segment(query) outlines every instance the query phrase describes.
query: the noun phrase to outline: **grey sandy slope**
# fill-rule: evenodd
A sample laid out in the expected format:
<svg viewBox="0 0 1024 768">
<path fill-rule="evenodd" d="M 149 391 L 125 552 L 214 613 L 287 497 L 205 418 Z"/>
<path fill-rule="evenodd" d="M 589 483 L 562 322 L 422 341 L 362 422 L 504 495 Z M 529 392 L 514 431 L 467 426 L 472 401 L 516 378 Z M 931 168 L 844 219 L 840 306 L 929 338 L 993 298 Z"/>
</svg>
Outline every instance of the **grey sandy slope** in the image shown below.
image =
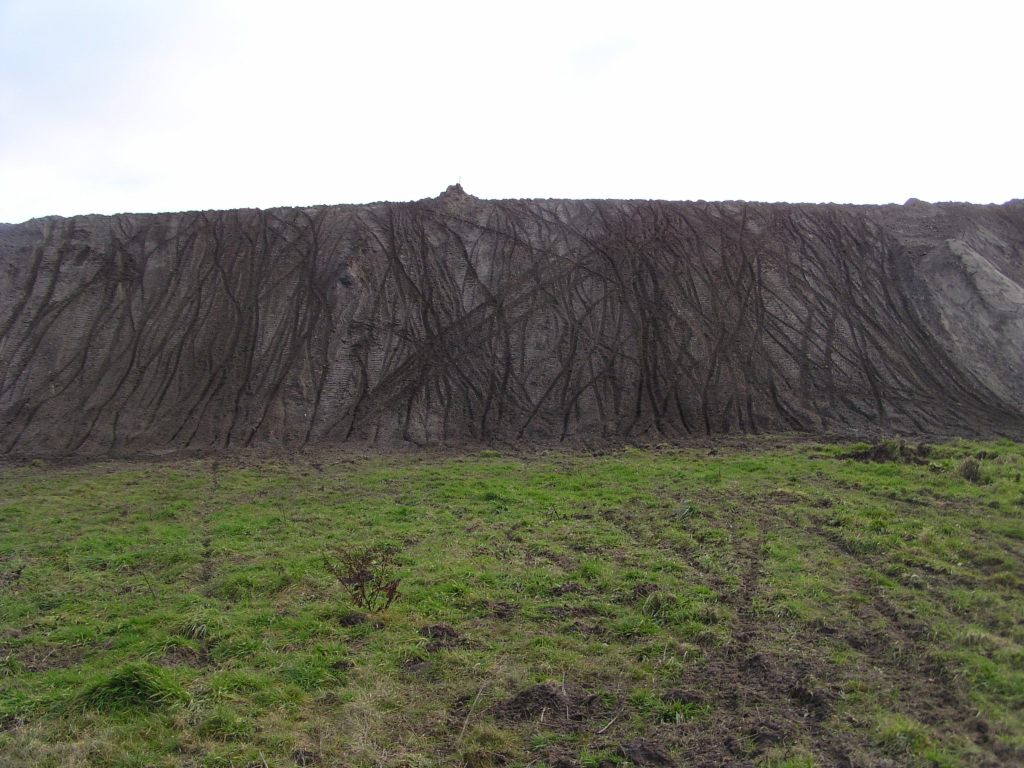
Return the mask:
<svg viewBox="0 0 1024 768">
<path fill-rule="evenodd" d="M 1024 200 L 997 206 L 908 202 L 904 207 L 625 201 L 486 201 L 453 187 L 437 198 L 411 203 L 37 219 L 0 228 L 0 452 L 12 455 L 127 453 L 174 448 L 225 449 L 270 442 L 288 445 L 355 440 L 438 442 L 464 439 L 673 438 L 694 434 L 783 430 L 1024 435 Z"/>
</svg>

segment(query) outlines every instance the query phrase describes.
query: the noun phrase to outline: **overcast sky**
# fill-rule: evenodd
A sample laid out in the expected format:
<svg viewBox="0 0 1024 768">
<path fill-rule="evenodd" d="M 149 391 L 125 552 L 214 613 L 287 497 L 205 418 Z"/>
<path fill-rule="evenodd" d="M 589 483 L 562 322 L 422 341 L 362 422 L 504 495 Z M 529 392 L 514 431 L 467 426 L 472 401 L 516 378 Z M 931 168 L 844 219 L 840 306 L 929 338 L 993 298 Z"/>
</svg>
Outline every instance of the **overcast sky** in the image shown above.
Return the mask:
<svg viewBox="0 0 1024 768">
<path fill-rule="evenodd" d="M 0 222 L 45 215 L 348 203 L 433 197 L 459 178 L 469 193 L 488 198 L 635 198 L 883 203 L 907 200 L 997 202 L 1024 195 L 1023 2 L 818 1 L 814 2 L 614 2 L 451 2 L 184 0 L 0 0 Z"/>
</svg>

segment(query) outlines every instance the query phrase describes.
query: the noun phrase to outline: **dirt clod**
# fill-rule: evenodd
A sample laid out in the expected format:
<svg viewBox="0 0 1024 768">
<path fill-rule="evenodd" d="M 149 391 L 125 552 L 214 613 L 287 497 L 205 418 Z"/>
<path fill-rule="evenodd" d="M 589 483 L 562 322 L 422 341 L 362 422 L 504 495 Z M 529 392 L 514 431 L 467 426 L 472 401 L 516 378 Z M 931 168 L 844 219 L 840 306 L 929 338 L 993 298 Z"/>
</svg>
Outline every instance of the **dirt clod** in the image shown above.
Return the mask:
<svg viewBox="0 0 1024 768">
<path fill-rule="evenodd" d="M 500 702 L 493 710 L 499 719 L 514 721 L 537 720 L 548 725 L 565 725 L 581 722 L 591 717 L 604 714 L 606 710 L 598 696 L 591 694 L 577 684 L 548 681 L 523 690 Z"/>
<path fill-rule="evenodd" d="M 566 710 L 571 712 L 569 699 L 556 683 L 547 682 L 523 690 L 501 703 L 496 709 L 500 717 L 510 720 L 517 721 L 539 718 L 546 714 L 551 721 L 565 719 Z"/>
<path fill-rule="evenodd" d="M 341 626 L 349 627 L 358 625 L 367 622 L 369 618 L 367 614 L 354 611 L 345 614 L 339 617 L 338 622 Z"/>
<path fill-rule="evenodd" d="M 599 615 L 598 611 L 589 606 L 560 606 L 545 606 L 543 610 L 559 619 L 564 619 L 567 617 L 581 618 L 582 617 L 591 617 Z"/>
<path fill-rule="evenodd" d="M 0 731 L 4 732 L 11 731 L 24 726 L 26 722 L 24 718 L 18 717 L 12 717 L 4 715 L 5 716 L 0 716 Z"/>
<path fill-rule="evenodd" d="M 834 709 L 835 694 L 823 688 L 817 687 L 811 687 L 804 684 L 797 684 L 789 689 L 788 695 L 798 706 L 803 708 L 817 720 L 827 719 L 832 713 Z"/>
<path fill-rule="evenodd" d="M 559 745 L 553 745 L 544 750 L 544 761 L 551 768 L 579 768 L 580 763 L 575 751 L 570 747 Z"/>
<path fill-rule="evenodd" d="M 620 746 L 620 754 L 641 768 L 671 768 L 677 764 L 662 746 L 650 740 L 642 738 L 636 738 Z"/>
<path fill-rule="evenodd" d="M 686 688 L 673 688 L 662 693 L 661 698 L 664 703 L 677 703 L 701 705 L 707 703 L 707 697 L 702 691 Z"/>
<path fill-rule="evenodd" d="M 519 611 L 520 607 L 518 604 L 504 601 L 490 601 L 485 604 L 490 615 L 502 620 L 507 620 L 513 617 Z"/>
<path fill-rule="evenodd" d="M 461 636 L 454 628 L 447 624 L 441 623 L 423 626 L 419 631 L 420 635 L 431 640 L 424 649 L 429 653 L 433 653 L 445 649 L 449 649 L 456 648 L 463 644 L 463 640 Z"/>
<path fill-rule="evenodd" d="M 788 730 L 784 725 L 768 722 L 762 722 L 757 724 L 748 731 L 748 735 L 756 747 L 763 748 L 774 745 L 784 743 L 788 735 Z"/>
<path fill-rule="evenodd" d="M 412 675 L 425 675 L 429 673 L 433 670 L 433 665 L 428 661 L 418 657 L 414 657 L 407 660 L 400 665 L 402 671 L 407 674 Z"/>
<path fill-rule="evenodd" d="M 419 635 L 432 639 L 439 639 L 454 640 L 460 637 L 459 633 L 450 625 L 442 623 L 423 626 L 419 631 Z"/>
</svg>

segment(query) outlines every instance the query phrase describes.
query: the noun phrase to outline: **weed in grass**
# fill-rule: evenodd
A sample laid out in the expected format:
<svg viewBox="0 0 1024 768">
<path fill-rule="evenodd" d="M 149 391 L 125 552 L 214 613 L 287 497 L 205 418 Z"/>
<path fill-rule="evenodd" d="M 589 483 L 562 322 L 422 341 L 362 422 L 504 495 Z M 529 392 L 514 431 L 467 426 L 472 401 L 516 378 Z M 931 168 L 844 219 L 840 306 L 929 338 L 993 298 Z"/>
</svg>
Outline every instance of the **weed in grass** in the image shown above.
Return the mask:
<svg viewBox="0 0 1024 768">
<path fill-rule="evenodd" d="M 333 551 L 339 563 L 335 563 L 327 553 L 323 557 L 324 566 L 338 581 L 349 594 L 356 607 L 375 612 L 386 610 L 399 596 L 398 588 L 401 580 L 395 577 L 397 565 L 396 559 L 397 548 L 387 545 L 358 548 L 334 547 Z"/>
</svg>

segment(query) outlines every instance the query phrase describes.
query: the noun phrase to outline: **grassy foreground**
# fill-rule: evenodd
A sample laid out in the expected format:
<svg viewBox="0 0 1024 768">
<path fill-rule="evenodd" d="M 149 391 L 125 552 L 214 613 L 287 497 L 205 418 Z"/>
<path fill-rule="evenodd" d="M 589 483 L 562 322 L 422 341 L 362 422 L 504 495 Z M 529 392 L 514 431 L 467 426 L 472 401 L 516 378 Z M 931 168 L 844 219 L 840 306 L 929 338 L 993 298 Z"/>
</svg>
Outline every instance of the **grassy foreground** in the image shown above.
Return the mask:
<svg viewBox="0 0 1024 768">
<path fill-rule="evenodd" d="M 753 439 L 599 454 L 356 456 L 340 453 L 293 457 L 0 467 L 0 766 L 515 766 L 581 768 L 696 766 L 991 766 L 1024 764 L 1024 447 L 1010 442 L 954 442 L 919 451 L 891 445 L 859 459 L 837 457 L 868 447 Z M 359 615 L 322 560 L 325 552 L 385 545 L 397 548 L 399 597 L 381 614 Z"/>
</svg>

